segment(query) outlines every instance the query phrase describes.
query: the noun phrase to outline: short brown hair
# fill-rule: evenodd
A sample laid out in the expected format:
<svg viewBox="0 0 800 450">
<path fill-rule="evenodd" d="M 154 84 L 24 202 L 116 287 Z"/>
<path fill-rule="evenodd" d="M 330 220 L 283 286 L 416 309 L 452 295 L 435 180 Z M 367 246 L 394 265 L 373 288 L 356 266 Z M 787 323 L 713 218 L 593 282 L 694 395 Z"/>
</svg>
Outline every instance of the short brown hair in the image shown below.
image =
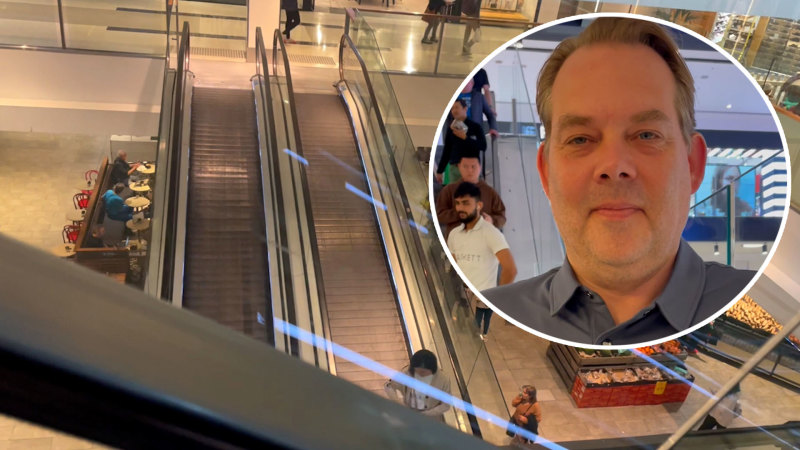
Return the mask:
<svg viewBox="0 0 800 450">
<path fill-rule="evenodd" d="M 536 106 L 548 137 L 551 130 L 552 118 L 551 96 L 554 83 L 557 75 L 567 58 L 577 49 L 598 43 L 642 44 L 654 50 L 667 64 L 676 83 L 676 93 L 675 104 L 679 117 L 682 134 L 687 143 L 696 126 L 694 110 L 694 82 L 686 63 L 680 55 L 676 44 L 663 27 L 656 23 L 645 20 L 620 17 L 601 17 L 596 20 L 577 36 L 564 40 L 557 46 L 540 71 L 537 83 Z"/>
</svg>

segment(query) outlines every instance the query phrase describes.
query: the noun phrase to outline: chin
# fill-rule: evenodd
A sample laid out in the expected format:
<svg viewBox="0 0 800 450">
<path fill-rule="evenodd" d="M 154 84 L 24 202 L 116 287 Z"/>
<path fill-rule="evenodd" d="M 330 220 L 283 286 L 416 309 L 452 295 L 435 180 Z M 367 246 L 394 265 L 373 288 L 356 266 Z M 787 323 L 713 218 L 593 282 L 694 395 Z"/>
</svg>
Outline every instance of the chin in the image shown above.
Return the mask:
<svg viewBox="0 0 800 450">
<path fill-rule="evenodd" d="M 589 242 L 588 249 L 592 258 L 604 265 L 616 267 L 624 267 L 642 263 L 646 265 L 649 258 L 651 242 L 644 240 L 646 239 L 632 237 L 629 235 L 621 237 L 608 237 L 604 239 L 596 239 Z"/>
</svg>

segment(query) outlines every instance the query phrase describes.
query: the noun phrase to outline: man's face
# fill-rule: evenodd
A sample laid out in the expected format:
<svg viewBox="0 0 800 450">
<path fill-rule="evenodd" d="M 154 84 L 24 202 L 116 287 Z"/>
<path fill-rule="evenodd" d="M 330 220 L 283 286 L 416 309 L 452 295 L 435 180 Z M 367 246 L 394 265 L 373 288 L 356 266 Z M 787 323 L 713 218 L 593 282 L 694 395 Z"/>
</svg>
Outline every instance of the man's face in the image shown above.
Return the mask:
<svg viewBox="0 0 800 450">
<path fill-rule="evenodd" d="M 474 221 L 478 216 L 482 207 L 482 203 L 469 195 L 464 197 L 455 198 L 455 208 L 459 219 L 463 224 L 468 224 Z"/>
<path fill-rule="evenodd" d="M 690 194 L 696 191 L 702 180 L 707 149 L 701 135 L 693 134 L 688 145 L 684 140 L 675 103 L 676 83 L 666 63 L 651 49 L 643 45 L 603 43 L 581 48 L 568 57 L 555 79 L 552 92 L 552 131 L 546 142 L 539 150 L 538 161 L 539 172 L 571 264 L 583 269 L 602 270 L 614 268 L 652 273 L 673 261 L 688 214 Z"/>
<path fill-rule="evenodd" d="M 451 110 L 453 117 L 458 120 L 464 121 L 467 116 L 467 109 L 462 106 L 460 102 L 455 102 Z"/>
<path fill-rule="evenodd" d="M 461 176 L 463 180 L 474 184 L 478 184 L 481 167 L 478 158 L 473 158 L 463 157 L 459 162 L 458 166 Z"/>
</svg>

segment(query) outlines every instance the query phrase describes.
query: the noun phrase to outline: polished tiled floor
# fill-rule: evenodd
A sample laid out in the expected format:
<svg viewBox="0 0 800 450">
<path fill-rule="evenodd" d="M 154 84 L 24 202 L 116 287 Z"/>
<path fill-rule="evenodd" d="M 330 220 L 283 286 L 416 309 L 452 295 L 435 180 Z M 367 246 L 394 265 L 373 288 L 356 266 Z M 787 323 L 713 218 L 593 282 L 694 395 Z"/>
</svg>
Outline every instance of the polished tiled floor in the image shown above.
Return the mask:
<svg viewBox="0 0 800 450">
<path fill-rule="evenodd" d="M 47 252 L 51 247 L 62 243 L 61 230 L 67 222 L 66 213 L 73 209 L 72 196 L 79 191 L 76 187 L 83 178 L 86 170 L 97 169 L 103 156 L 107 155 L 108 142 L 101 137 L 72 135 L 73 136 L 0 132 L 0 233 Z M 105 448 L 98 445 L 6 416 L 0 416 L 0 450 L 25 449 L 62 450 Z"/>
<path fill-rule="evenodd" d="M 699 390 L 693 389 L 684 403 L 646 406 L 591 408 L 576 408 L 569 392 L 544 354 L 549 342 L 505 323 L 502 318 L 494 315 L 487 346 L 505 397 L 510 401 L 523 384 L 533 384 L 539 389 L 543 418 L 539 433 L 552 442 L 672 433 L 698 410 L 708 398 Z M 742 383 L 743 416 L 734 421 L 733 427 L 782 424 L 800 417 L 800 395 L 755 376 L 748 376 Z M 695 384 L 705 390 L 724 384 L 737 369 L 704 355 L 688 357 L 687 366 L 696 379 Z"/>
<path fill-rule="evenodd" d="M 34 133 L 0 132 L 0 232 L 25 243 L 46 251 L 51 247 L 62 242 L 62 227 L 67 224 L 66 213 L 73 209 L 72 196 L 79 191 L 77 187 L 82 181 L 87 170 L 98 168 L 103 157 L 108 155 L 108 142 L 100 137 L 75 135 L 71 136 Z"/>
<path fill-rule="evenodd" d="M 89 441 L 83 440 L 57 431 L 35 425 L 6 416 L 0 415 L 0 450 L 81 450 L 109 448 Z"/>
</svg>

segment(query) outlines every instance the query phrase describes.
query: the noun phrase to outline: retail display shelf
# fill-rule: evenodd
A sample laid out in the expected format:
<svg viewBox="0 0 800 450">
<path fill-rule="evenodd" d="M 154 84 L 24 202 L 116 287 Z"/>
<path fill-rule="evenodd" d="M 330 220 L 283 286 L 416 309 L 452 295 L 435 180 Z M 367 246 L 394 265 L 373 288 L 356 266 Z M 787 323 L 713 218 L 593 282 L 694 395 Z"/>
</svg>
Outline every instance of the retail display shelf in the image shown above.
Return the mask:
<svg viewBox="0 0 800 450">
<path fill-rule="evenodd" d="M 589 407 L 647 405 L 685 401 L 695 377 L 688 373 L 682 363 L 686 356 L 685 351 L 678 355 L 655 354 L 647 356 L 658 364 L 634 355 L 619 355 L 588 357 L 582 357 L 582 351 L 576 348 L 551 342 L 547 350 L 547 356 L 554 366 L 578 408 Z M 656 365 L 671 368 L 666 371 L 659 369 Z M 683 377 L 677 372 L 684 372 Z"/>
</svg>

